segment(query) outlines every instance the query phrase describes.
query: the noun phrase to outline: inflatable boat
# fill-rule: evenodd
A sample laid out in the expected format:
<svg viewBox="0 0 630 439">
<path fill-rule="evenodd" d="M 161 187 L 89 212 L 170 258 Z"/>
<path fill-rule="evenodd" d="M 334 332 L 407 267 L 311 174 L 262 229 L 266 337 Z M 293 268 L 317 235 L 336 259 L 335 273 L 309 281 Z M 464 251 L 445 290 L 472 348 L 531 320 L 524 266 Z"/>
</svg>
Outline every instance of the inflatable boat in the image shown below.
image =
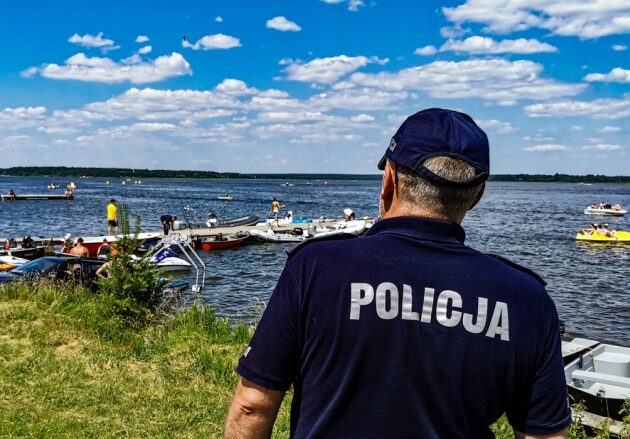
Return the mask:
<svg viewBox="0 0 630 439">
<path fill-rule="evenodd" d="M 585 233 L 581 231 L 577 233 L 575 239 L 579 241 L 593 242 L 600 243 L 630 243 L 630 231 L 616 230 L 612 236 L 607 236 L 596 232 L 589 234 Z"/>
</svg>

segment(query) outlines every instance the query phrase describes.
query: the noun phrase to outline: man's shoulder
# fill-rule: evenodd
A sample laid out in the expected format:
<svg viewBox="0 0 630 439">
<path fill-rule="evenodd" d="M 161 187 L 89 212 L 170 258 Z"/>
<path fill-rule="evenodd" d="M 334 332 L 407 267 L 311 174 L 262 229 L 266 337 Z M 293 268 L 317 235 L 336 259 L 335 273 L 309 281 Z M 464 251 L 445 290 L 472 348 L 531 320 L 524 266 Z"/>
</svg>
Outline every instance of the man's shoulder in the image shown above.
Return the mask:
<svg viewBox="0 0 630 439">
<path fill-rule="evenodd" d="M 517 270 L 519 272 L 526 274 L 530 277 L 537 281 L 540 285 L 544 287 L 546 283 L 542 277 L 534 271 L 530 269 L 499 255 L 493 254 L 485 254 L 488 256 L 508 266 L 513 269 Z"/>
<path fill-rule="evenodd" d="M 327 236 L 310 238 L 297 245 L 297 246 L 287 252 L 289 259 L 293 258 L 299 253 L 303 253 L 305 249 L 312 251 L 316 251 L 320 249 L 327 243 L 337 242 L 350 240 L 354 238 L 358 238 L 357 236 L 352 234 L 346 233 L 336 234 Z"/>
</svg>

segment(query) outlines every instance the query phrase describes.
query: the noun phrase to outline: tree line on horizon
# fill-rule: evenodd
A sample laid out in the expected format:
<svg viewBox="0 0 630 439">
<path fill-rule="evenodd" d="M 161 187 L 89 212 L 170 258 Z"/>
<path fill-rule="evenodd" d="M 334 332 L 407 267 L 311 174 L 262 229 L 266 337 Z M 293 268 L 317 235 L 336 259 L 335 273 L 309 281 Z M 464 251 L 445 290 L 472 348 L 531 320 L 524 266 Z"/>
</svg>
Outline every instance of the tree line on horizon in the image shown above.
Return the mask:
<svg viewBox="0 0 630 439">
<path fill-rule="evenodd" d="M 381 180 L 381 174 L 331 174 L 327 173 L 317 174 L 310 173 L 306 174 L 295 173 L 273 174 L 240 173 L 193 170 L 163 170 L 116 168 L 74 167 L 45 167 L 20 167 L 0 168 L 0 175 L 9 176 L 35 176 L 56 178 L 57 177 L 79 178 L 83 177 L 98 178 L 179 178 L 228 179 L 306 179 L 368 180 Z M 489 181 L 516 182 L 557 182 L 580 183 L 630 183 L 630 176 L 610 176 L 589 174 L 585 175 L 573 175 L 556 173 L 552 175 L 542 174 L 498 174 L 490 176 Z"/>
</svg>

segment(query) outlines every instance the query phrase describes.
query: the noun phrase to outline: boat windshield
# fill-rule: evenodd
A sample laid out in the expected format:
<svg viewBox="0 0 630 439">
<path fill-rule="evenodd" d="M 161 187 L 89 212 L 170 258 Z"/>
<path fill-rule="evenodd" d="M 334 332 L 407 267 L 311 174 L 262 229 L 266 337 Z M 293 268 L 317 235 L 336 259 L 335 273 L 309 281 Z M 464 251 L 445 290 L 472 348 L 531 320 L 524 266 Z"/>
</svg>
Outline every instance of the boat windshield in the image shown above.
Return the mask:
<svg viewBox="0 0 630 439">
<path fill-rule="evenodd" d="M 58 264 L 58 261 L 44 258 L 39 258 L 14 269 L 12 272 L 20 275 L 37 274 L 43 274 L 50 270 L 53 267 Z"/>
</svg>

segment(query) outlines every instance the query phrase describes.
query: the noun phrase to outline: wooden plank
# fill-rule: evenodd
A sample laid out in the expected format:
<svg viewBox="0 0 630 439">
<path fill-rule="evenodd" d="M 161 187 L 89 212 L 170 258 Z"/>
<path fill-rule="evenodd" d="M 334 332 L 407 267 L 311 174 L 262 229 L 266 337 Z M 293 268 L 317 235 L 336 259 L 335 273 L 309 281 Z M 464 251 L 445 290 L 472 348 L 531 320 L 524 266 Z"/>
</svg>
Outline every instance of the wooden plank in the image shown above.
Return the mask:
<svg viewBox="0 0 630 439">
<path fill-rule="evenodd" d="M 583 425 L 595 429 L 600 429 L 606 419 L 610 422 L 609 427 L 609 432 L 616 435 L 620 435 L 623 427 L 623 422 L 618 421 L 588 412 L 582 412 L 581 415 L 582 419 L 581 420 Z M 575 412 L 572 418 L 577 419 Z"/>
</svg>

